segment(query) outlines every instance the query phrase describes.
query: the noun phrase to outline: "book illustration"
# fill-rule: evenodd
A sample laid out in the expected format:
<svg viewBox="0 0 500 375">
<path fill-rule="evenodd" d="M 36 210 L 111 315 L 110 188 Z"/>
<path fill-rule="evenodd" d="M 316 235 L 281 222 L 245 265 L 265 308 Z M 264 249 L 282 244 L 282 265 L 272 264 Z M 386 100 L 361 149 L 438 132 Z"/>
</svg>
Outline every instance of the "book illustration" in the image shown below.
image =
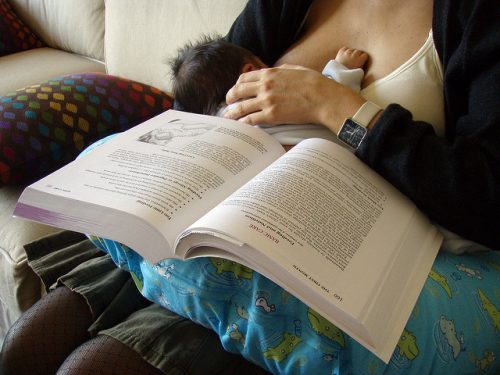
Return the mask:
<svg viewBox="0 0 500 375">
<path fill-rule="evenodd" d="M 217 126 L 197 121 L 191 121 L 184 119 L 175 119 L 169 121 L 165 124 L 150 131 L 142 135 L 137 139 L 138 141 L 161 146 L 165 146 L 174 139 L 180 137 L 195 137 L 201 135 L 210 130 L 214 129 Z"/>
<path fill-rule="evenodd" d="M 436 322 L 434 332 L 434 337 L 438 353 L 443 361 L 448 362 L 452 360 L 456 360 L 460 353 L 465 350 L 464 336 L 463 333 L 458 334 L 454 322 L 443 315 L 441 315 L 440 319 Z"/>
</svg>

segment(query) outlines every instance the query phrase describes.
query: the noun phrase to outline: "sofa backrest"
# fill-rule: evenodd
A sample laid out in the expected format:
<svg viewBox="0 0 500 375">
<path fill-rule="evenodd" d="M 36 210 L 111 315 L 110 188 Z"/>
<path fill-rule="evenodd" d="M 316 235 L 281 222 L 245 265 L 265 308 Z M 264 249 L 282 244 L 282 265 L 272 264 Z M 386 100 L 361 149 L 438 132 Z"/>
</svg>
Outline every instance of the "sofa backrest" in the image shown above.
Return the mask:
<svg viewBox="0 0 500 375">
<path fill-rule="evenodd" d="M 104 62 L 104 0 L 10 0 L 14 9 L 19 16 L 48 46 L 96 59 Z"/>
<path fill-rule="evenodd" d="M 229 29 L 234 20 L 246 4 L 247 0 L 150 0 L 146 1 L 128 0 L 106 0 L 105 33 L 105 51 L 107 70 L 109 74 L 122 76 L 154 86 L 165 91 L 171 91 L 170 72 L 168 62 L 185 42 L 195 40 L 203 33 L 211 34 L 215 32 L 224 35 Z"/>
</svg>

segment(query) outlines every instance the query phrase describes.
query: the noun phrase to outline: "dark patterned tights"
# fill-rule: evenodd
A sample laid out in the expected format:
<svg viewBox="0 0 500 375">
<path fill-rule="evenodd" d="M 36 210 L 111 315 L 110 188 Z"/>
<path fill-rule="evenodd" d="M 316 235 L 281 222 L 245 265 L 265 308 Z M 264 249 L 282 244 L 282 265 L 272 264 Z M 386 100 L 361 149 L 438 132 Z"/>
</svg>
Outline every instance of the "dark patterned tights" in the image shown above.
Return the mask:
<svg viewBox="0 0 500 375">
<path fill-rule="evenodd" d="M 60 287 L 45 296 L 32 307 L 11 327 L 4 341 L 0 363 L 0 375 L 36 375 L 73 374 L 84 375 L 129 374 L 154 375 L 162 373 L 142 359 L 137 353 L 113 338 L 106 336 L 100 336 L 90 339 L 87 329 L 92 322 L 92 317 L 85 300 L 65 287 Z"/>
</svg>

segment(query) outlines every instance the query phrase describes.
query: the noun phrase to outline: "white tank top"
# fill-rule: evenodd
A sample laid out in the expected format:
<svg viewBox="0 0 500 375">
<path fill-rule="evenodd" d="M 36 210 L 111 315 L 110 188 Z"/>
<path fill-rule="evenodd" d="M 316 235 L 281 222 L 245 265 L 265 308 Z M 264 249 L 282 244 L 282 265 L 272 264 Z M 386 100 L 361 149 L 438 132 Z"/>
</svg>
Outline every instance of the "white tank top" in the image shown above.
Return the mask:
<svg viewBox="0 0 500 375">
<path fill-rule="evenodd" d="M 421 48 L 408 60 L 390 74 L 372 83 L 359 92 L 366 99 L 375 103 L 384 108 L 391 103 L 398 103 L 411 112 L 414 120 L 424 121 L 433 125 L 437 135 L 443 136 L 445 128 L 444 112 L 443 79 L 442 67 L 435 47 L 431 30 L 427 39 Z"/>
</svg>

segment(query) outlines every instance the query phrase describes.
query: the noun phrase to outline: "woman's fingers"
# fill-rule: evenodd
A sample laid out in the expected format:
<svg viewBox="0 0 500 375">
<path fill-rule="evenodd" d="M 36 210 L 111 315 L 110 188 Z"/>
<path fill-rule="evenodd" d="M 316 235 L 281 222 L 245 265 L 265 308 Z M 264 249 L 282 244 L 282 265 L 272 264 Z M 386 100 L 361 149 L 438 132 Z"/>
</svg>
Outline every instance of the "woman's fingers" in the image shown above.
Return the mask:
<svg viewBox="0 0 500 375">
<path fill-rule="evenodd" d="M 288 65 L 281 67 L 263 69 L 242 74 L 235 85 L 229 90 L 226 96 L 226 102 L 232 106 L 231 110 L 226 112 L 225 117 L 240 120 L 252 124 L 264 123 L 269 124 L 277 124 L 287 122 L 302 123 L 304 115 L 309 120 L 313 119 L 306 113 L 312 109 L 306 97 L 308 92 L 313 92 L 317 90 L 309 88 L 311 79 L 315 81 L 318 77 L 323 78 L 320 73 L 312 70 L 295 65 Z"/>
<path fill-rule="evenodd" d="M 257 96 L 261 84 L 262 78 L 262 73 L 259 69 L 258 71 L 253 71 L 241 74 L 235 85 L 230 89 L 226 95 L 226 100 L 227 104 L 232 104 L 239 100 L 251 98 Z"/>
<path fill-rule="evenodd" d="M 242 74 L 235 85 L 229 90 L 226 96 L 226 102 L 233 107 L 225 113 L 225 118 L 237 119 L 252 124 L 261 123 L 256 119 L 265 118 L 266 123 L 274 123 L 273 118 L 269 115 L 273 112 L 279 96 L 283 94 L 281 78 L 279 77 L 283 70 L 279 68 L 269 68 Z M 264 118 L 263 113 L 256 115 L 254 114 L 258 112 L 263 112 L 267 115 Z"/>
<path fill-rule="evenodd" d="M 279 68 L 286 69 L 307 70 L 314 71 L 311 69 L 300 65 L 290 64 L 283 64 L 279 66 Z"/>
<path fill-rule="evenodd" d="M 262 74 L 269 70 L 274 68 L 263 68 L 265 69 L 253 70 L 248 72 L 242 73 L 239 77 L 237 81 L 237 85 L 239 83 L 243 83 L 254 82 L 260 80 Z"/>
<path fill-rule="evenodd" d="M 257 99 L 253 98 L 245 100 L 234 103 L 228 111 L 224 115 L 225 118 L 234 119 L 238 119 L 245 122 L 244 118 L 251 114 L 252 114 L 261 110 L 261 107 Z"/>
<path fill-rule="evenodd" d="M 238 82 L 227 92 L 226 97 L 226 104 L 232 104 L 238 101 L 256 97 L 259 91 L 259 81 L 253 82 Z"/>
</svg>

